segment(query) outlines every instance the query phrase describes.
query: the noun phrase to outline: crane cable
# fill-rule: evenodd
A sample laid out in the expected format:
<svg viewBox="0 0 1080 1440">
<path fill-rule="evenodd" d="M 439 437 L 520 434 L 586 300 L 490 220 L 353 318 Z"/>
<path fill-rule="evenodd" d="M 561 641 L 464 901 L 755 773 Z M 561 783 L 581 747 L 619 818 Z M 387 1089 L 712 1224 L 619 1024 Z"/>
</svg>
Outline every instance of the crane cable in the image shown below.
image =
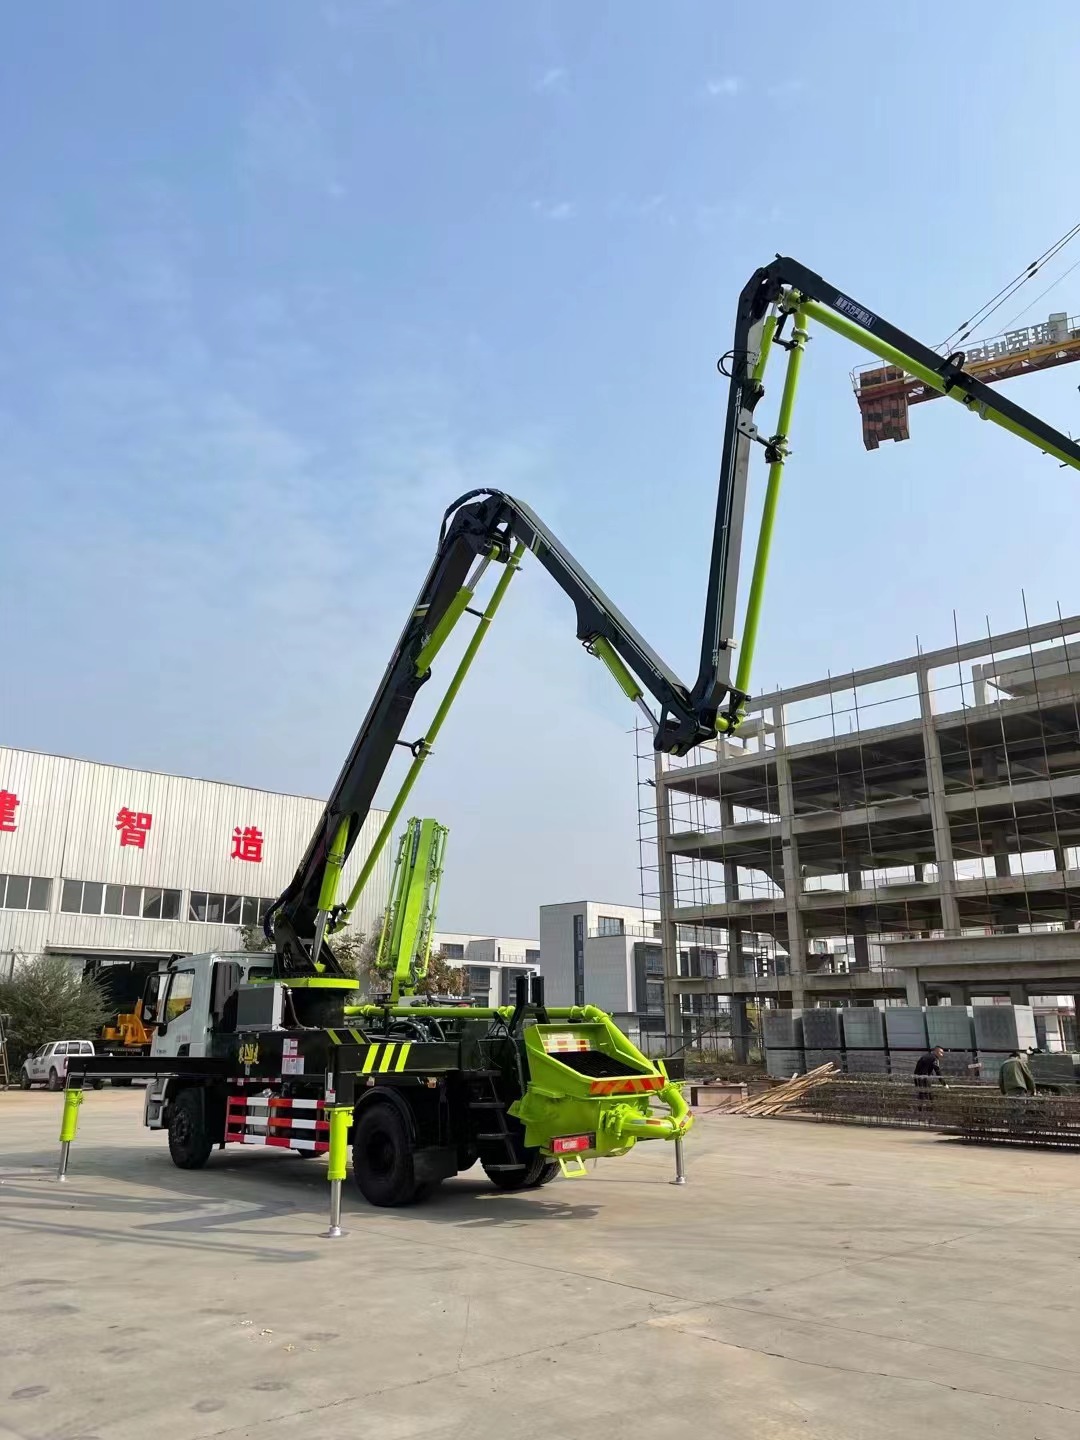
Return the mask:
<svg viewBox="0 0 1080 1440">
<path fill-rule="evenodd" d="M 1063 280 L 1080 267 L 1080 258 L 1070 266 L 1024 308 L 1006 324 L 1004 331 L 1008 331 Z"/>
<path fill-rule="evenodd" d="M 1080 232 L 1080 220 L 1039 257 L 1031 263 L 968 319 L 955 329 L 937 348 L 941 350 L 955 348 L 969 338 L 974 328 L 982 324 L 1005 303 L 1050 260 L 1060 253 Z"/>
</svg>

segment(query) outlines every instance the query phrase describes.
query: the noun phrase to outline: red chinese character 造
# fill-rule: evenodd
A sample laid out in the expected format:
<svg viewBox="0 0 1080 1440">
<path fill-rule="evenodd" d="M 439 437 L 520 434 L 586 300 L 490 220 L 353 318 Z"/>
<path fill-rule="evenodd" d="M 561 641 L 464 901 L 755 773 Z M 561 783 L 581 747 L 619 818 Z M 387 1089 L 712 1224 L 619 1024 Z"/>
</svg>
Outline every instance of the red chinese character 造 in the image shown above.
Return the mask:
<svg viewBox="0 0 1080 1440">
<path fill-rule="evenodd" d="M 15 811 L 20 802 L 17 795 L 4 789 L 0 789 L 0 832 L 15 832 L 17 827 Z"/>
<path fill-rule="evenodd" d="M 146 836 L 152 826 L 152 815 L 145 812 L 135 812 L 125 807 L 118 812 L 115 828 L 120 832 L 120 847 L 131 846 L 141 849 L 145 848 Z"/>
<path fill-rule="evenodd" d="M 232 843 L 231 858 L 257 863 L 262 862 L 263 837 L 262 832 L 254 826 L 234 827 Z"/>
</svg>

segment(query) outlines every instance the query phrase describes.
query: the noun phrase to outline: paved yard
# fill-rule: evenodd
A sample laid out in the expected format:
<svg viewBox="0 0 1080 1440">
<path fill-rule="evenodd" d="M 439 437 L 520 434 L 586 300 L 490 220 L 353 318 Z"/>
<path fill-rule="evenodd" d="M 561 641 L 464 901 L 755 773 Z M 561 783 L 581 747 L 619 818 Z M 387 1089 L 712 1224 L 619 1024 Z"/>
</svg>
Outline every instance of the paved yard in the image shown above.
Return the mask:
<svg viewBox="0 0 1080 1440">
<path fill-rule="evenodd" d="M 446 1185 L 430 1203 L 409 1212 L 373 1212 L 348 1188 L 345 1241 L 324 1241 L 327 1190 L 322 1163 L 229 1149 L 196 1175 L 173 1169 L 162 1139 L 140 1129 L 141 1091 L 88 1094 L 67 1186 L 53 1183 L 60 1099 L 40 1092 L 0 1094 L 0 1436 L 28 1440 L 371 1439 L 677 1440 L 902 1440 L 929 1433 L 951 1440 L 1074 1440 L 1080 1430 L 1080 1377 L 1077 1370 L 1080 1157 L 967 1148 L 921 1135 L 711 1116 L 700 1122 L 687 1146 L 691 1185 L 670 1188 L 671 1148 L 652 1144 L 578 1182 L 561 1181 L 523 1197 L 499 1196 L 472 1174 Z"/>
</svg>

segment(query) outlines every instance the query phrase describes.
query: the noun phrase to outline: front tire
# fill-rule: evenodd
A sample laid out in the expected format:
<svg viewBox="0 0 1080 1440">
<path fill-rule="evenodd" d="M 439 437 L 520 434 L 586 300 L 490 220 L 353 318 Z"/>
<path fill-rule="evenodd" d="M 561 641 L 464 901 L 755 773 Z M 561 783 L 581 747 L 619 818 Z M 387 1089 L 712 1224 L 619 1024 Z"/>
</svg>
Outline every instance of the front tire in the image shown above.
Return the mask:
<svg viewBox="0 0 1080 1440">
<path fill-rule="evenodd" d="M 369 1204 L 384 1208 L 409 1206 L 425 1196 L 429 1187 L 418 1184 L 415 1173 L 414 1148 L 406 1120 L 394 1106 L 384 1101 L 364 1106 L 354 1125 L 353 1152 L 353 1175 L 356 1185 Z"/>
<path fill-rule="evenodd" d="M 20 1089 L 25 1091 L 31 1089 L 31 1080 L 25 1068 L 20 1071 Z"/>
<path fill-rule="evenodd" d="M 174 1164 L 180 1169 L 193 1170 L 203 1168 L 215 1147 L 207 1126 L 205 1108 L 202 1093 L 192 1087 L 181 1091 L 172 1104 L 168 1126 L 169 1151 Z"/>
</svg>

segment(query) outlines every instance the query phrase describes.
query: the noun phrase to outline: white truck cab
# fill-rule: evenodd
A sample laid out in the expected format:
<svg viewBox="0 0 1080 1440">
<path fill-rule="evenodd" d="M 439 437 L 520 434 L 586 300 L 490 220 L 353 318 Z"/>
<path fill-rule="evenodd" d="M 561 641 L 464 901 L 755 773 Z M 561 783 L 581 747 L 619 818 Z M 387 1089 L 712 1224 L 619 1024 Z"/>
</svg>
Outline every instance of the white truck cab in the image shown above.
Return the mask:
<svg viewBox="0 0 1080 1440">
<path fill-rule="evenodd" d="M 244 952 L 209 952 L 204 954 L 184 956 L 164 962 L 148 986 L 144 1002 L 145 1024 L 155 1027 L 151 1045 L 151 1057 L 205 1057 L 214 1030 L 229 1028 L 228 1006 L 239 985 L 271 972 L 272 957 L 267 954 Z"/>
<path fill-rule="evenodd" d="M 271 973 L 273 956 L 263 953 L 239 952 L 212 952 L 179 957 L 163 963 L 157 973 L 149 978 L 143 1002 L 144 1023 L 153 1028 L 150 1058 L 196 1058 L 208 1055 L 215 1031 L 235 1031 L 238 985 Z M 151 1129 L 162 1129 L 167 1123 L 167 1109 L 172 1083 L 167 1075 L 153 1079 L 146 1090 L 143 1122 Z"/>
</svg>

